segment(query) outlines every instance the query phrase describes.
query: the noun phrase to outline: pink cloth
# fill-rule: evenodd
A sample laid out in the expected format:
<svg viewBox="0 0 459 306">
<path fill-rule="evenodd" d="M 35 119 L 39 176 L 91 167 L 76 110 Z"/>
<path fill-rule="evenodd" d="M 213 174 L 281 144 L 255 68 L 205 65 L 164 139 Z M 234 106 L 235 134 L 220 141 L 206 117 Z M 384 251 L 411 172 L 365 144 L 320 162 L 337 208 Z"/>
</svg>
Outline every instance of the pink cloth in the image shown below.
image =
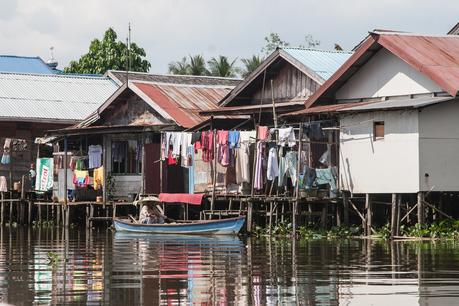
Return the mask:
<svg viewBox="0 0 459 306">
<path fill-rule="evenodd" d="M 217 133 L 217 138 L 218 144 L 223 145 L 228 144 L 228 140 L 229 132 L 224 130 L 218 130 Z"/>
<path fill-rule="evenodd" d="M 204 194 L 193 194 L 177 193 L 171 194 L 173 193 L 160 193 L 159 195 L 159 199 L 161 202 L 170 203 L 185 203 L 195 205 L 201 205 L 201 204 Z"/>
<path fill-rule="evenodd" d="M 258 140 L 267 140 L 269 135 L 269 131 L 267 126 L 258 126 Z"/>
</svg>

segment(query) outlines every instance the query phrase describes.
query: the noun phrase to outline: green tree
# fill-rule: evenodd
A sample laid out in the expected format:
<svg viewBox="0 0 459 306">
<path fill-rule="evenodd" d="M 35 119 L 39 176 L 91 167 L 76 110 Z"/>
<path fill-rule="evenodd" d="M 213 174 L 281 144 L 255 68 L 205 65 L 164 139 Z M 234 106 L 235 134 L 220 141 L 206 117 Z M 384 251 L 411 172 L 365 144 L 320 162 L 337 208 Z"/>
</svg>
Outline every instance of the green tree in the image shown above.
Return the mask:
<svg viewBox="0 0 459 306">
<path fill-rule="evenodd" d="M 125 70 L 126 68 L 127 50 L 128 48 L 126 44 L 121 41 L 117 41 L 117 35 L 113 28 L 109 28 L 105 33 L 102 40 L 94 39 L 90 44 L 88 53 L 82 55 L 78 61 L 70 61 L 69 66 L 64 69 L 65 73 L 103 74 L 108 70 Z M 151 64 L 145 59 L 146 55 L 145 50 L 134 43 L 130 43 L 130 71 L 148 72 L 151 66 Z"/>
<path fill-rule="evenodd" d="M 186 57 L 183 57 L 181 61 L 177 61 L 169 63 L 168 67 L 169 71 L 169 73 L 177 75 L 188 75 L 190 69 L 189 64 Z"/>
<path fill-rule="evenodd" d="M 269 35 L 264 38 L 266 44 L 262 49 L 261 51 L 267 55 L 271 54 L 272 52 L 278 48 L 284 48 L 289 46 L 290 44 L 289 43 L 282 40 L 281 39 L 278 33 L 271 32 Z"/>
<path fill-rule="evenodd" d="M 242 69 L 242 73 L 241 73 L 244 78 L 248 76 L 251 73 L 262 63 L 264 59 L 257 55 L 254 55 L 250 58 L 241 59 L 242 62 L 244 66 Z"/>
<path fill-rule="evenodd" d="M 206 67 L 206 63 L 203 56 L 201 55 L 197 55 L 191 56 L 190 54 L 189 59 L 190 57 L 189 69 L 188 74 L 192 75 L 196 75 L 201 76 L 210 74 Z"/>
<path fill-rule="evenodd" d="M 213 57 L 209 62 L 208 60 L 208 65 L 210 69 L 210 75 L 214 76 L 225 77 L 235 77 L 238 71 L 238 70 L 234 65 L 237 59 L 236 59 L 231 62 L 230 62 L 226 56 L 221 55 L 217 58 Z"/>
<path fill-rule="evenodd" d="M 320 45 L 320 41 L 313 38 L 314 37 L 310 34 L 307 34 L 304 39 L 306 44 L 307 45 L 300 45 L 301 48 L 316 48 Z"/>
</svg>

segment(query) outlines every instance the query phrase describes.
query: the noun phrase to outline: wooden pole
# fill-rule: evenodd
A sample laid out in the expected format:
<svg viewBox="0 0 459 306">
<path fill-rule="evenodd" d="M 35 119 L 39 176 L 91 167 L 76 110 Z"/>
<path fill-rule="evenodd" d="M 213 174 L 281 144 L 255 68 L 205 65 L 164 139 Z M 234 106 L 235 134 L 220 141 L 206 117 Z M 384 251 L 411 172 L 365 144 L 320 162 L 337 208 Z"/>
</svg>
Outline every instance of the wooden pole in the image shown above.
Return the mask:
<svg viewBox="0 0 459 306">
<path fill-rule="evenodd" d="M 1 192 L 1 224 L 3 227 L 4 223 L 4 204 L 5 206 L 4 201 L 4 192 Z"/>
<path fill-rule="evenodd" d="M 216 130 L 214 130 L 212 131 L 213 139 L 213 158 L 214 156 L 213 165 L 213 177 L 212 181 L 213 181 L 212 191 L 211 206 L 210 208 L 211 210 L 212 215 L 215 207 L 215 204 L 216 188 L 217 172 L 217 147 Z"/>
<path fill-rule="evenodd" d="M 20 210 L 20 221 L 22 225 L 24 222 L 24 215 L 25 195 L 25 175 L 22 175 L 21 180 L 21 193 Z"/>
<path fill-rule="evenodd" d="M 424 197 L 424 193 L 422 192 L 418 192 L 417 197 L 418 220 L 417 221 L 418 224 L 424 224 L 425 222 L 425 212 Z"/>
<path fill-rule="evenodd" d="M 255 135 L 256 133 L 255 140 L 255 145 L 253 162 L 252 169 L 252 173 L 251 180 L 252 178 L 251 187 L 251 197 L 249 201 L 247 203 L 248 206 L 247 211 L 247 232 L 251 234 L 252 226 L 252 214 L 253 206 L 254 191 L 256 164 L 258 150 L 257 146 L 258 134 L 258 124 L 255 123 Z"/>
<path fill-rule="evenodd" d="M 301 157 L 302 149 L 302 142 L 303 132 L 302 123 L 300 123 L 299 128 L 299 139 L 298 143 L 297 160 L 296 178 L 295 191 L 295 201 L 293 202 L 292 221 L 292 235 L 296 237 L 297 221 L 297 213 L 299 201 L 299 182 Z"/>
<path fill-rule="evenodd" d="M 67 211 L 68 198 L 68 194 L 67 187 L 68 189 L 67 183 L 68 185 L 67 179 L 68 159 L 67 161 L 68 149 L 68 139 L 66 135 L 64 138 L 64 211 Z M 67 221 L 66 219 L 64 225 L 64 226 L 68 226 Z"/>
<path fill-rule="evenodd" d="M 400 213 L 402 201 L 402 196 L 400 193 L 397 198 L 397 203 L 396 220 L 396 230 L 395 235 L 398 236 L 400 235 L 400 221 L 401 213 Z"/>
<path fill-rule="evenodd" d="M 366 231 L 365 229 L 366 235 L 370 236 L 371 235 L 372 221 L 372 205 L 371 198 L 370 194 L 366 194 L 366 200 L 365 204 L 366 212 Z"/>
<path fill-rule="evenodd" d="M 142 179 L 141 184 L 141 191 L 144 196 L 145 193 L 146 177 L 145 173 L 146 169 L 146 165 L 145 144 L 145 136 L 143 133 L 141 138 L 142 144 L 141 146 L 142 150 L 141 157 L 142 164 L 141 175 Z"/>
<path fill-rule="evenodd" d="M 347 193 L 345 192 L 342 193 L 343 208 L 343 212 L 344 224 L 345 226 L 349 226 L 349 203 L 347 195 Z"/>
<path fill-rule="evenodd" d="M 397 222 L 398 214 L 397 215 L 398 207 L 398 195 L 395 193 L 393 193 L 392 196 L 391 216 L 391 235 L 392 237 L 396 236 L 397 230 L 397 226 L 398 220 Z"/>
<path fill-rule="evenodd" d="M 108 139 L 106 135 L 103 135 L 103 142 L 102 151 L 103 157 L 102 155 L 103 161 L 102 159 L 103 167 L 103 182 L 102 186 L 103 200 L 104 206 L 107 202 L 107 179 L 108 167 L 107 148 L 109 144 L 109 143 Z"/>
<path fill-rule="evenodd" d="M 163 189 L 163 166 L 164 162 L 162 158 L 166 159 L 168 154 L 168 149 L 170 148 L 165 148 L 164 154 L 166 155 L 164 157 L 162 154 L 162 146 L 163 142 L 164 144 L 166 143 L 165 138 L 165 133 L 161 133 L 160 136 L 160 143 L 159 148 L 160 152 L 159 169 L 160 174 L 159 189 L 159 193 L 162 193 Z"/>
</svg>

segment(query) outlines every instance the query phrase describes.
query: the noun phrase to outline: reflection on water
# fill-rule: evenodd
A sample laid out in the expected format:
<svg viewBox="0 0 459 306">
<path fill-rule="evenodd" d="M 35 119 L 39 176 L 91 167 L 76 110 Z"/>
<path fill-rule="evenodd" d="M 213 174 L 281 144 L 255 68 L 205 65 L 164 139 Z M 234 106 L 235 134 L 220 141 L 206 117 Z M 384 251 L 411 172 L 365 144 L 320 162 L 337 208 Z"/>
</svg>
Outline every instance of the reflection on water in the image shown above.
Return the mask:
<svg viewBox="0 0 459 306">
<path fill-rule="evenodd" d="M 459 244 L 451 241 L 435 242 L 391 242 L 360 240 L 334 241 L 270 241 L 262 239 L 242 240 L 236 237 L 169 236 L 129 235 L 103 230 L 89 232 L 73 230 L 68 233 L 61 230 L 32 230 L 3 228 L 0 233 L 0 301 L 18 305 L 41 304 L 133 305 L 180 304 L 196 303 L 202 305 L 227 304 L 252 305 L 279 304 L 319 305 L 433 305 L 456 304 L 459 292 Z"/>
</svg>

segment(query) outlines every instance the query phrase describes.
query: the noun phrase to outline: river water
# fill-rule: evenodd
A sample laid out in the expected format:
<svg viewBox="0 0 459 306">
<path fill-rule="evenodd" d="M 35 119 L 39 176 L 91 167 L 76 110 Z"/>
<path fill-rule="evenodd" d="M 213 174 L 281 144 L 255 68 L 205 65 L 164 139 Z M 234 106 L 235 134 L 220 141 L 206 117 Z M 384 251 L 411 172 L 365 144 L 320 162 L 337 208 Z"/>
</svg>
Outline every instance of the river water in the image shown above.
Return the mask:
<svg viewBox="0 0 459 306">
<path fill-rule="evenodd" d="M 3 302 L 15 305 L 45 304 L 126 305 L 190 304 L 209 305 L 284 305 L 455 305 L 459 303 L 459 243 L 449 241 L 435 242 L 428 241 L 392 242 L 361 240 L 347 240 L 329 241 L 325 240 L 303 241 L 255 239 L 232 237 L 158 236 L 120 234 L 104 229 L 90 231 L 71 229 L 67 232 L 57 229 L 2 228 L 0 232 L 0 297 Z"/>
</svg>

